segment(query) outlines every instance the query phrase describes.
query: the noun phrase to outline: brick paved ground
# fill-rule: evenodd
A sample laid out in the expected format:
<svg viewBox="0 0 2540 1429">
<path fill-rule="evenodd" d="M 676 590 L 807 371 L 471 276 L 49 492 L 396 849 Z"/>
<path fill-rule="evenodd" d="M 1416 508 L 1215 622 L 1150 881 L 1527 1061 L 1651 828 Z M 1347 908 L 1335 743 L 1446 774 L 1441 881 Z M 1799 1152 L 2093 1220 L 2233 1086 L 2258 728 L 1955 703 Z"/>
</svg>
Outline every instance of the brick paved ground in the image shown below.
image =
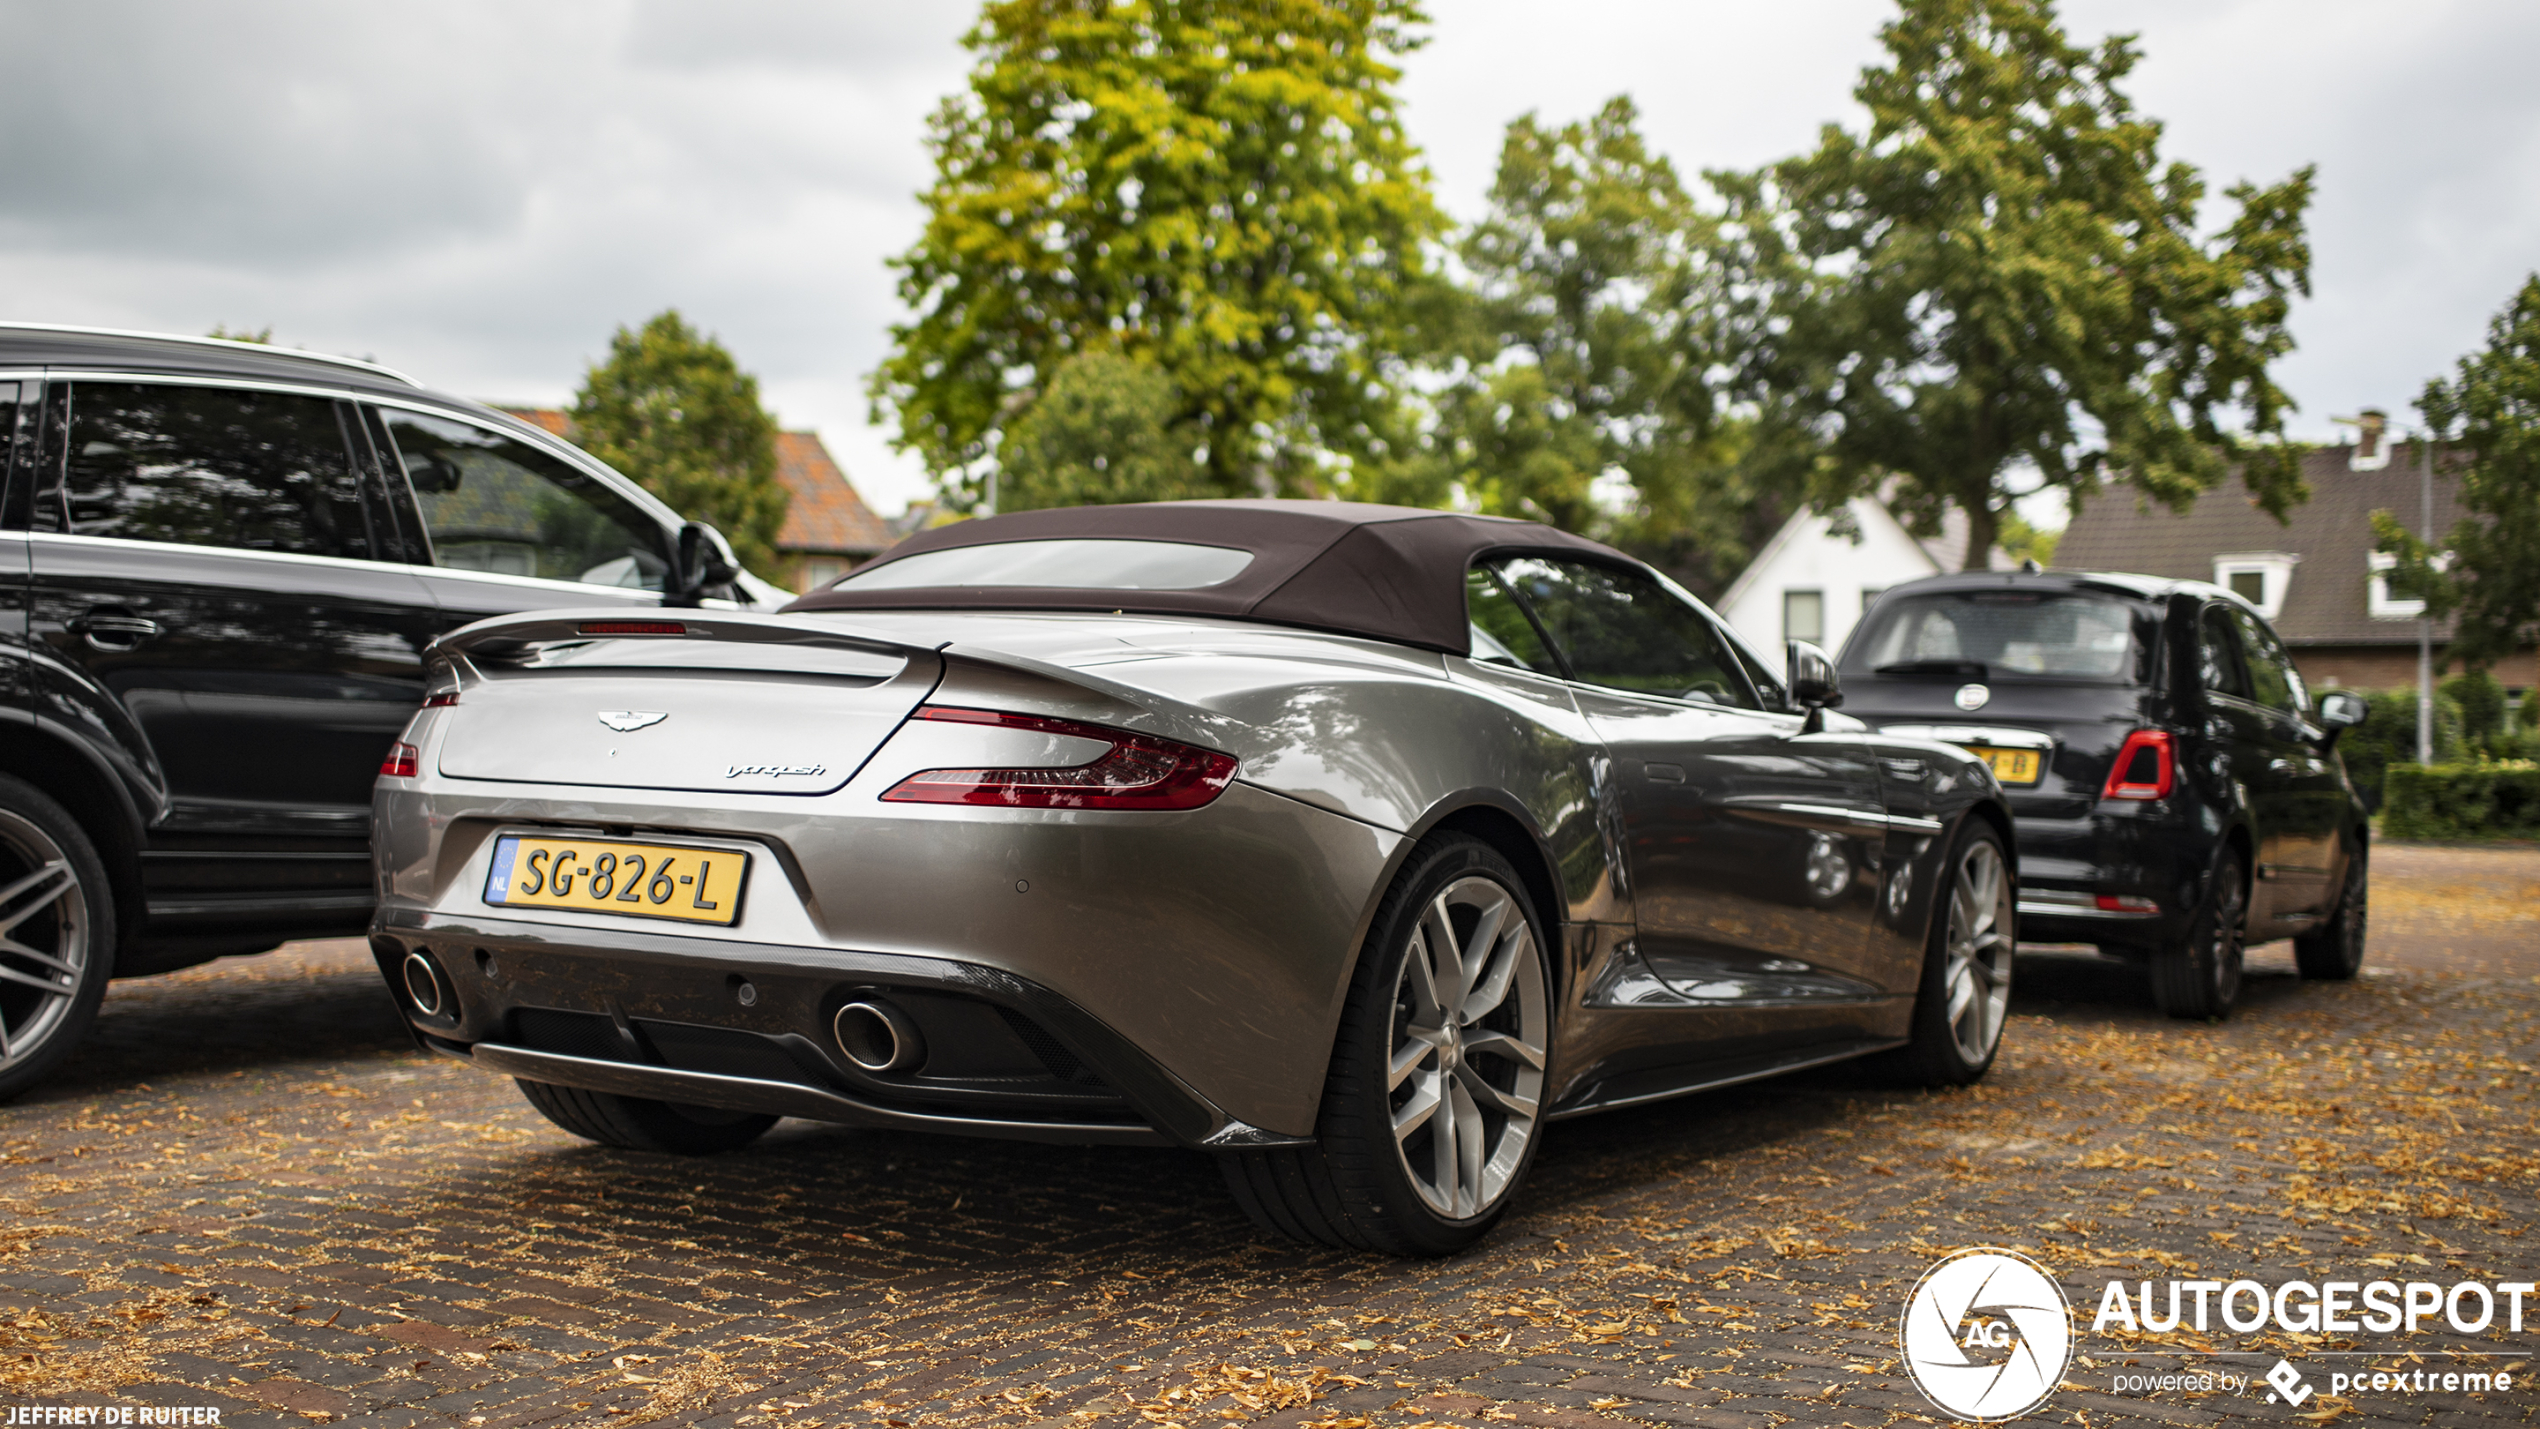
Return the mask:
<svg viewBox="0 0 2540 1429">
<path fill-rule="evenodd" d="M 1897 1368 L 1893 1330 L 1904 1293 L 1938 1253 L 1976 1243 L 2023 1248 L 2086 1299 L 2109 1277 L 2535 1279 L 2540 1253 L 2525 1237 L 2540 1174 L 2530 1072 L 2540 1060 L 2540 852 L 2385 847 L 2376 854 L 2374 966 L 2351 986 L 2301 984 L 2281 946 L 2262 952 L 2245 1012 L 2220 1028 L 2163 1021 L 2125 971 L 2073 958 L 2029 957 L 2003 1060 L 1983 1087 L 1953 1095 L 1897 1094 L 1845 1073 L 1774 1083 L 1556 1127 L 1509 1223 L 1473 1254 L 1408 1264 L 1263 1242 L 1230 1206 L 1208 1165 L 1184 1153 L 1034 1148 L 787 1125 L 748 1151 L 702 1163 L 597 1150 L 548 1127 L 501 1081 L 408 1050 L 359 945 L 319 944 L 117 987 L 95 1039 L 61 1079 L 0 1114 L 0 1404 L 207 1404 L 244 1429 L 339 1419 L 386 1426 L 1028 1424 L 1883 1424 L 1932 1414 Z M 2092 1335 L 2041 1420 L 2097 1426 L 2289 1415 L 2255 1397 L 2109 1394 L 2110 1374 L 2200 1363 L 2261 1372 L 2282 1349 L 2321 1373 L 2339 1344 L 2214 1335 L 2128 1343 Z M 2540 1394 L 2307 1401 L 2312 1423 L 2532 1423 Z M 2264 1350 L 2265 1358 L 2187 1361 L 2185 1350 Z M 2520 1351 L 2538 1327 L 2478 1347 Z"/>
</svg>

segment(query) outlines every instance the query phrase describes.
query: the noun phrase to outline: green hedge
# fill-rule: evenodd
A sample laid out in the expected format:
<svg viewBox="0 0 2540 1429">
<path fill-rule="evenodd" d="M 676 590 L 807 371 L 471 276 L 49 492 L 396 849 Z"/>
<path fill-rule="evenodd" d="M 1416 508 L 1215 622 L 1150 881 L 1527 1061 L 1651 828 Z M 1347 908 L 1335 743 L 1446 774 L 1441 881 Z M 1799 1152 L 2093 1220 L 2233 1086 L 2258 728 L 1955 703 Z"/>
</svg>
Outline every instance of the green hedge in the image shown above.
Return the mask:
<svg viewBox="0 0 2540 1429">
<path fill-rule="evenodd" d="M 2371 811 L 2382 812 L 2384 770 L 2414 763 L 2418 696 L 2413 688 L 2355 691 L 2366 698 L 2371 713 L 2365 725 L 2344 732 L 2337 745 L 2351 779 Z M 2438 690 L 2435 703 L 2434 759 L 2440 764 L 2460 759 L 2461 716 L 2453 700 Z"/>
<path fill-rule="evenodd" d="M 2540 838 L 2540 765 L 2527 760 L 2479 764 L 2391 765 L 2386 770 L 2382 833 L 2393 838 L 2460 839 L 2511 837 Z"/>
</svg>

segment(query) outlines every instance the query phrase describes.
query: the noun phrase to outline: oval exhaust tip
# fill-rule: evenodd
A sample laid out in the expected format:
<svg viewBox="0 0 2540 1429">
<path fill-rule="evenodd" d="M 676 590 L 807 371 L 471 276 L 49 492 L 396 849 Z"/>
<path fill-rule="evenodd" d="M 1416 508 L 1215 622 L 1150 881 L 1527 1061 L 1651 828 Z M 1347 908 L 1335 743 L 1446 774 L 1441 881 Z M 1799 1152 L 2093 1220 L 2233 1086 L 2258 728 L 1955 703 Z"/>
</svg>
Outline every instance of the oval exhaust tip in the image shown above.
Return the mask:
<svg viewBox="0 0 2540 1429">
<path fill-rule="evenodd" d="M 840 1009 L 833 1020 L 833 1035 L 843 1055 L 861 1070 L 875 1073 L 911 1069 L 924 1059 L 923 1041 L 914 1023 L 903 1011 L 886 1001 L 868 998 L 851 1002 Z"/>
<path fill-rule="evenodd" d="M 430 959 L 419 952 L 408 952 L 402 964 L 403 980 L 410 999 L 418 1010 L 428 1016 L 437 1016 L 443 1011 L 445 996 L 438 970 Z"/>
</svg>

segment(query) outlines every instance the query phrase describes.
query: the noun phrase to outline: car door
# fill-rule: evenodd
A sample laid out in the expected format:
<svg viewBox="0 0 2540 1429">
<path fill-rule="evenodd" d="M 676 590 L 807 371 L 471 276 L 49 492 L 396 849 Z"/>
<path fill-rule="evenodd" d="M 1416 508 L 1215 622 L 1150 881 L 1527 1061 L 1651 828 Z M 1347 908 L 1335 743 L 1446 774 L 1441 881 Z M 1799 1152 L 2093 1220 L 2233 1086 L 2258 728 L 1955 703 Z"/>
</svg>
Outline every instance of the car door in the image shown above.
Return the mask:
<svg viewBox="0 0 2540 1429">
<path fill-rule="evenodd" d="M 394 493 L 406 552 L 438 603 L 444 628 L 527 609 L 620 604 L 658 606 L 669 563 L 671 533 L 651 513 L 601 479 L 513 435 L 457 415 L 382 404 L 371 409 L 362 430 Z"/>
<path fill-rule="evenodd" d="M 2267 916 L 2280 920 L 2302 919 L 2321 910 L 2331 890 L 2344 797 L 2336 766 L 2320 747 L 2321 732 L 2311 721 L 2307 691 L 2287 652 L 2263 620 L 2243 608 L 2230 608 L 2251 684 L 2252 700 L 2265 714 L 2253 723 L 2263 764 L 2257 768 L 2252 795 L 2267 825 L 2256 875 L 2268 887 Z"/>
<path fill-rule="evenodd" d="M 1527 556 L 1490 561 L 1480 573 L 1530 616 L 1574 683 L 1579 708 L 1612 753 L 1640 957 L 1681 996 L 1698 1003 L 1749 1008 L 1874 997 L 1883 992 L 1868 943 L 1886 827 L 1876 769 L 1859 734 L 1804 732 L 1799 716 L 1766 711 L 1726 640 L 1698 606 L 1640 571 L 1590 562 Z"/>
<path fill-rule="evenodd" d="M 86 723 L 165 793 L 141 860 L 152 935 L 246 923 L 271 937 L 301 926 L 358 924 L 370 905 L 367 841 L 370 790 L 381 759 L 421 698 L 420 646 L 431 635 L 432 601 L 406 566 L 379 559 L 377 492 L 367 492 L 346 445 L 348 406 L 322 393 L 222 384 L 76 377 L 52 382 L 29 520 L 29 619 L 38 709 L 48 718 Z"/>
</svg>

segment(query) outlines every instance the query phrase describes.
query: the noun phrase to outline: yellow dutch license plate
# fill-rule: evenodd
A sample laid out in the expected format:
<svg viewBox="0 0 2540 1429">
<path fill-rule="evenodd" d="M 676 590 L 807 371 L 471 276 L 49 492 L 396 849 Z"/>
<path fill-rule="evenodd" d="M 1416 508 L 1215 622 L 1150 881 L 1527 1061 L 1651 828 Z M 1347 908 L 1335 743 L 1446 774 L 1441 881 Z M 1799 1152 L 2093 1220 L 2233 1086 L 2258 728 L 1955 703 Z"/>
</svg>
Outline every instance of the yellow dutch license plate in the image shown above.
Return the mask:
<svg viewBox="0 0 2540 1429">
<path fill-rule="evenodd" d="M 2001 784 L 2008 785 L 2033 785 L 2042 778 L 2042 753 L 2036 750 L 1967 746 L 1971 752 L 1986 760 Z"/>
<path fill-rule="evenodd" d="M 749 855 L 742 852 L 605 839 L 499 836 L 483 897 L 488 905 L 631 915 L 729 926 L 737 921 Z"/>
</svg>

